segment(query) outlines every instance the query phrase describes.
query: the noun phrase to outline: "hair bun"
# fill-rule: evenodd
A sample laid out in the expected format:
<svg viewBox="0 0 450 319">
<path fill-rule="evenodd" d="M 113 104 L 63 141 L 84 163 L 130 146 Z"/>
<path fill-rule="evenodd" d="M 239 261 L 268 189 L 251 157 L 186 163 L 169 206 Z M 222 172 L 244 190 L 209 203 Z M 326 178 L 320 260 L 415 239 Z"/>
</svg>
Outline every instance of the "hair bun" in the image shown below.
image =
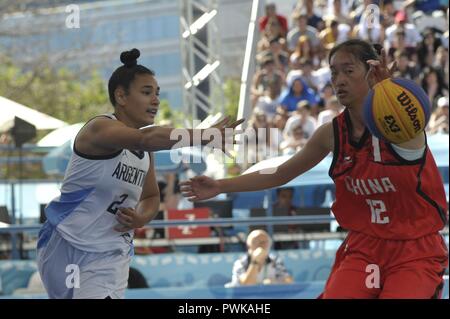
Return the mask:
<svg viewBox="0 0 450 319">
<path fill-rule="evenodd" d="M 137 65 L 137 59 L 138 59 L 140 55 L 140 51 L 138 49 L 134 48 L 130 51 L 125 51 L 121 53 L 120 58 L 121 62 L 125 65 L 125 67 L 129 68 L 133 67 Z"/>
</svg>

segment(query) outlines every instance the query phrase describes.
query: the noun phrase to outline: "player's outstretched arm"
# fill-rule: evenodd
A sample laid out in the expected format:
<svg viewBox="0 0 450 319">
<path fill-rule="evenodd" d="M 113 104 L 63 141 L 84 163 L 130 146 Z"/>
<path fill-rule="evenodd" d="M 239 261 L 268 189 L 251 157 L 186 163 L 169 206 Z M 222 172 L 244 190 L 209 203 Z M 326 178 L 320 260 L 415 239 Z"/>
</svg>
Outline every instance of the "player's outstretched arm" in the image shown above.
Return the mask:
<svg viewBox="0 0 450 319">
<path fill-rule="evenodd" d="M 78 139 L 78 143 L 88 145 L 88 147 L 99 149 L 112 152 L 123 149 L 150 151 L 150 152 L 168 149 L 199 145 L 205 145 L 211 142 L 214 137 L 218 139 L 220 143 L 217 147 L 224 149 L 225 137 L 225 129 L 234 129 L 244 121 L 244 119 L 230 123 L 229 118 L 225 118 L 218 123 L 207 129 L 178 129 L 155 126 L 139 129 L 129 127 L 119 121 L 115 121 L 105 118 L 97 118 L 90 122 L 79 135 Z"/>
<path fill-rule="evenodd" d="M 256 191 L 280 186 L 288 182 L 297 176 L 302 174 L 318 164 L 333 148 L 333 130 L 332 123 L 328 123 L 318 128 L 302 150 L 301 150 L 290 159 L 277 168 L 272 170 L 259 171 L 229 179 L 215 180 L 205 176 L 199 176 L 180 183 L 182 194 L 191 201 L 197 201 L 211 198 L 221 193 Z"/>
</svg>

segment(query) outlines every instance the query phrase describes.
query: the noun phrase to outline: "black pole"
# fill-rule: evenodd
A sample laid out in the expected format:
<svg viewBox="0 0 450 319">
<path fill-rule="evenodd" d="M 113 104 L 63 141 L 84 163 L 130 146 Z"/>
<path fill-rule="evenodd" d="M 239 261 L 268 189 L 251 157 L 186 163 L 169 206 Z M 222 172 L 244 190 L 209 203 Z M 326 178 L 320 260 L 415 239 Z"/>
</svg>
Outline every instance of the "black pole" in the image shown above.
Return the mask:
<svg viewBox="0 0 450 319">
<path fill-rule="evenodd" d="M 20 145 L 19 148 L 19 213 L 20 211 L 19 218 L 19 223 L 22 224 L 23 224 L 23 187 L 22 183 L 23 173 L 23 163 L 22 145 Z"/>
<path fill-rule="evenodd" d="M 15 260 L 20 259 L 20 255 L 17 249 L 17 234 L 12 232 L 11 237 L 11 256 L 13 260 Z M 11 197 L 12 217 L 12 225 L 16 224 L 16 218 L 15 211 L 16 213 L 15 202 L 15 182 L 11 182 Z"/>
<path fill-rule="evenodd" d="M 15 184 L 13 181 L 11 184 L 11 207 L 12 211 L 11 220 L 12 224 L 16 224 L 16 218 L 15 211 L 16 213 L 15 202 Z"/>
</svg>

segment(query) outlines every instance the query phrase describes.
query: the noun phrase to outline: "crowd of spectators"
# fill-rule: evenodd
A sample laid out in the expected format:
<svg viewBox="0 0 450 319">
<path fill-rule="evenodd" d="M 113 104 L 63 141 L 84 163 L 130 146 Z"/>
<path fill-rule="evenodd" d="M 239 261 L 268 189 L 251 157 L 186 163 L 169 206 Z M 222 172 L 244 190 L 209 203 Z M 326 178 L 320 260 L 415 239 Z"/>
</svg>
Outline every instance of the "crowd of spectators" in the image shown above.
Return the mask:
<svg viewBox="0 0 450 319">
<path fill-rule="evenodd" d="M 252 113 L 247 130 L 248 135 L 256 135 L 254 139 L 249 139 L 256 147 L 249 145 L 248 166 L 266 158 L 271 154 L 293 154 L 303 147 L 317 127 L 331 120 L 344 109 L 335 96 L 330 83 L 331 76 L 327 58 L 330 50 L 337 44 L 350 38 L 359 38 L 383 45 L 387 53 L 388 63 L 396 60 L 398 66 L 393 76 L 414 80 L 424 88 L 432 103 L 432 114 L 427 130 L 429 134 L 440 133 L 448 133 L 449 120 L 448 115 L 448 3 L 437 0 L 408 1 L 326 0 L 299 0 L 288 17 L 277 11 L 276 4 L 270 3 L 265 6 L 265 13 L 258 20 L 259 38 L 255 57 L 257 66 L 251 86 L 251 99 Z M 258 134 L 258 128 L 272 128 L 271 133 Z"/>
</svg>

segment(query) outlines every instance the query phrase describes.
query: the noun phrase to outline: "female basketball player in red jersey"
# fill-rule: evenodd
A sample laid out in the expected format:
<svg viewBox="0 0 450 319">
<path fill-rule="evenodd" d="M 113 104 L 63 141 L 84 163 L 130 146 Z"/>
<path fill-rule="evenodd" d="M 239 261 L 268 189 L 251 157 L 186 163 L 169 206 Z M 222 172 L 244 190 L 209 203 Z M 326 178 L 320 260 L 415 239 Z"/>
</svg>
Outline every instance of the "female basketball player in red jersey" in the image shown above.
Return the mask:
<svg viewBox="0 0 450 319">
<path fill-rule="evenodd" d="M 335 262 L 321 298 L 440 298 L 443 285 L 443 275 L 448 263 L 448 251 L 440 232 L 447 220 L 446 199 L 442 181 L 432 155 L 427 146 L 425 133 L 401 145 L 394 145 L 378 139 L 370 134 L 363 121 L 362 112 L 364 100 L 372 85 L 390 76 L 383 52 L 380 57 L 371 45 L 361 40 L 354 39 L 342 43 L 331 50 L 329 57 L 333 87 L 340 102 L 347 109 L 332 121 L 318 128 L 305 147 L 270 175 L 256 172 L 230 179 L 215 180 L 202 176 L 181 183 L 184 195 L 194 201 L 213 197 L 219 193 L 253 191 L 276 187 L 284 184 L 318 164 L 329 152 L 333 152 L 333 160 L 329 172 L 336 186 L 336 199 L 332 206 L 332 210 L 339 224 L 350 232 L 337 252 Z"/>
</svg>

